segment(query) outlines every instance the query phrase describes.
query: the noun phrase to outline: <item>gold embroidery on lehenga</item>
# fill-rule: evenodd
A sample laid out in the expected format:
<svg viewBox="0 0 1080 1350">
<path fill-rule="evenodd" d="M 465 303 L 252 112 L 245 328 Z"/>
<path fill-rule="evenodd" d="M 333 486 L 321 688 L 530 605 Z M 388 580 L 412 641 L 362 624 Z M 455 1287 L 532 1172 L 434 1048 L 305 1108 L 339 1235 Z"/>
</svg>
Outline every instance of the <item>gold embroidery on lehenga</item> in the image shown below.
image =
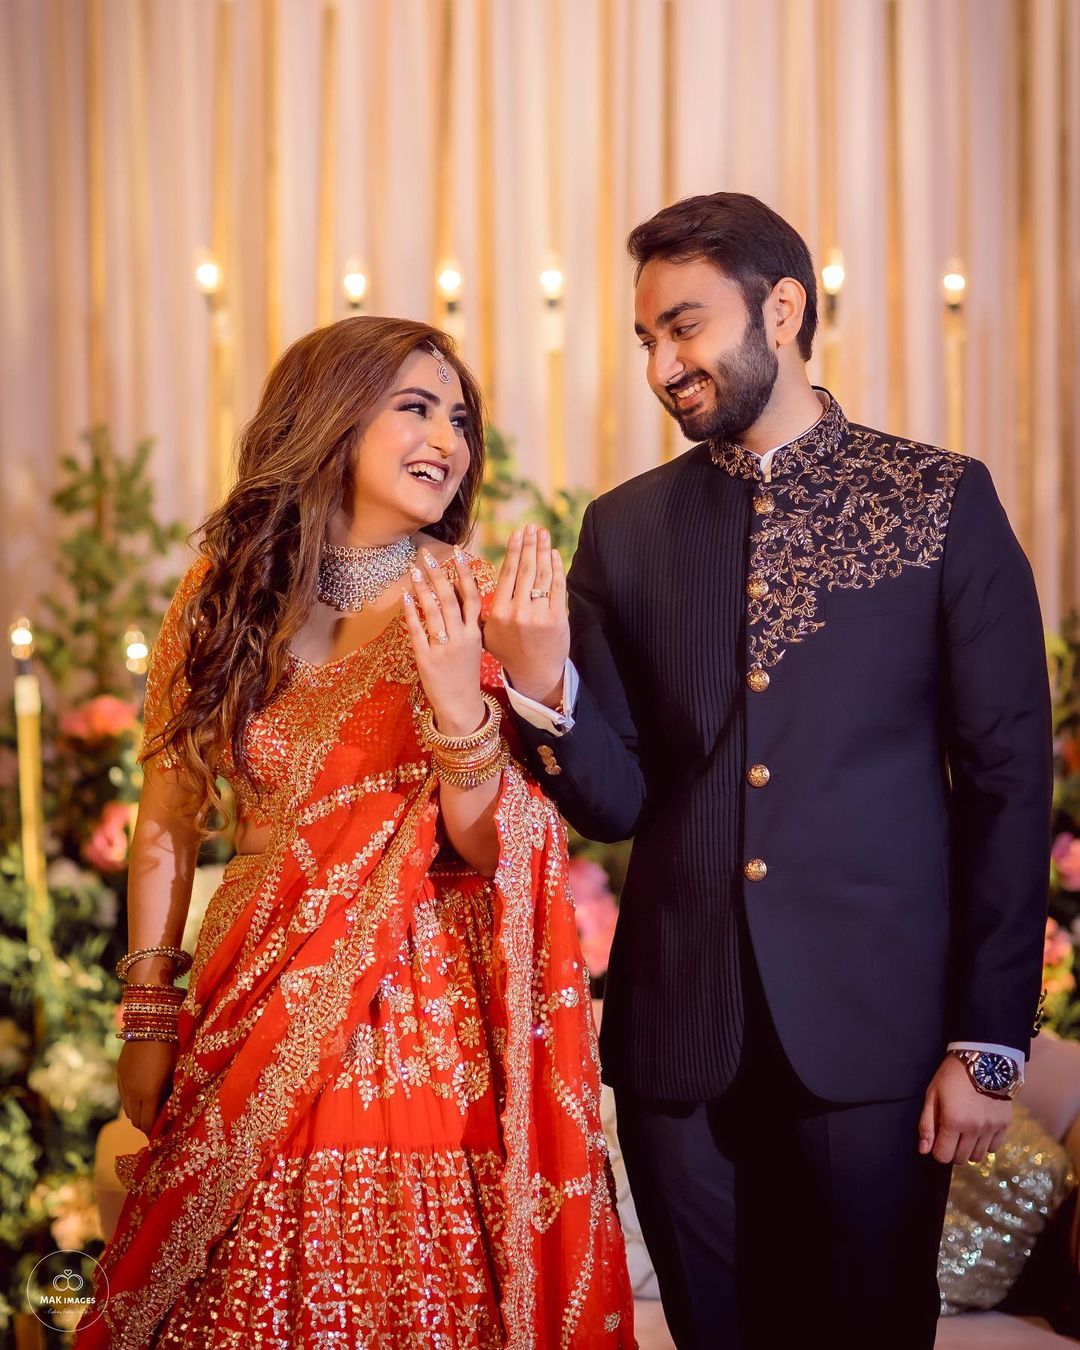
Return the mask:
<svg viewBox="0 0 1080 1350">
<path fill-rule="evenodd" d="M 547 1069 L 558 1102 L 580 1134 L 588 1172 L 579 1177 L 546 1177 L 532 1165 L 531 1084 L 534 1056 L 548 1053 L 553 1021 L 588 998 L 587 972 L 574 960 L 576 987 L 559 980 L 554 994 L 547 987 L 551 937 L 536 921 L 535 904 L 569 904 L 565 887 L 565 834 L 557 812 L 513 763 L 506 769 L 497 814 L 501 856 L 494 884 L 461 889 L 450 870 L 435 881 L 429 870 L 435 851 L 436 784 L 422 755 L 364 788 L 388 797 L 382 824 L 356 840 L 348 861 L 323 878 L 309 872 L 318 852 L 293 848 L 299 828 L 325 828 L 334 812 L 357 801 L 359 785 L 318 794 L 318 773 L 346 736 L 359 743 L 373 733 L 353 724 L 357 708 L 377 727 L 382 716 L 410 716 L 418 678 L 403 625 L 395 624 L 330 674 L 319 667 L 304 672 L 308 713 L 295 724 L 303 752 L 289 755 L 286 778 L 259 804 L 272 814 L 273 832 L 265 858 L 238 878 L 226 914 L 245 917 L 242 934 L 223 921 L 208 938 L 199 969 L 230 939 L 238 944 L 226 982 L 200 996 L 207 1008 L 176 1071 L 187 1095 L 174 1091 L 164 1110 L 167 1126 L 132 1194 L 137 1208 L 108 1255 L 117 1262 L 137 1236 L 139 1207 L 185 1183 L 194 1185 L 183 1198 L 143 1288 L 117 1294 L 105 1311 L 115 1350 L 143 1350 L 166 1315 L 171 1329 L 186 1315 L 184 1297 L 204 1299 L 212 1294 L 214 1260 L 263 1207 L 262 1185 L 287 1184 L 291 1168 L 311 1166 L 313 1158 L 273 1160 L 287 1124 L 310 1091 L 356 1090 L 363 1101 L 428 1085 L 462 1110 L 494 1089 L 502 1144 L 492 1198 L 481 1209 L 498 1217 L 501 1327 L 494 1343 L 512 1350 L 537 1350 L 533 1236 L 571 1196 L 589 1196 L 589 1233 L 561 1319 L 559 1344 L 569 1346 L 593 1281 L 597 1226 L 615 1224 L 596 1088 L 586 1080 L 577 1095 Z M 226 1129 L 218 1102 L 217 1052 L 238 1044 L 276 997 L 290 1009 L 282 1038 L 247 1099 L 231 1102 L 232 1122 Z M 375 941 L 391 915 L 406 914 L 404 931 L 371 1005 L 373 1019 L 356 1021 L 355 988 L 377 960 Z M 496 964 L 504 968 L 506 1026 L 485 1021 L 486 985 Z M 338 938 L 305 960 L 331 910 L 342 917 Z M 428 873 L 430 890 L 404 896 L 401 879 L 417 868 Z M 585 1053 L 597 1068 L 596 1036 L 588 1020 Z M 443 935 L 463 924 L 471 940 L 445 945 Z M 323 1084 L 316 1077 L 328 1051 L 339 1059 Z M 293 875 L 287 914 L 280 913 L 279 888 Z M 488 1276 L 479 1266 L 465 1281 L 479 1292 Z M 538 858 L 543 864 L 539 902 L 532 885 Z M 470 1163 L 481 1191 L 487 1183 L 474 1154 Z M 494 588 L 488 568 L 478 574 L 482 593 Z M 423 1166 L 443 1167 L 444 1152 Z"/>
<path fill-rule="evenodd" d="M 768 586 L 763 596 L 756 585 L 746 608 L 751 668 L 776 667 L 789 647 L 823 628 L 826 620 L 818 615 L 821 591 L 868 589 L 910 567 L 927 568 L 942 558 L 954 490 L 966 466 L 963 455 L 891 438 L 869 429 L 850 425 L 834 399 L 814 428 L 776 453 L 769 487 L 776 509 L 754 521 L 748 571 L 751 578 Z M 732 476 L 761 482 L 760 459 L 738 444 L 723 442 L 711 446 L 712 461 Z"/>
<path fill-rule="evenodd" d="M 214 1347 L 347 1347 L 392 1345 L 398 1350 L 459 1350 L 464 1345 L 489 1350 L 503 1346 L 502 1327 L 487 1294 L 489 1251 L 497 1253 L 504 1220 L 500 1154 L 492 1152 L 403 1153 L 379 1146 L 346 1150 L 324 1149 L 303 1158 L 278 1158 L 256 1188 L 250 1205 L 211 1255 L 205 1289 L 181 1299 L 162 1330 L 159 1347 L 183 1346 L 201 1298 L 209 1297 L 221 1311 Z M 265 1259 L 280 1233 L 289 1229 L 307 1235 L 304 1269 L 310 1295 L 301 1308 L 296 1307 L 293 1272 Z M 460 1282 L 453 1292 L 436 1278 L 421 1282 L 416 1271 L 454 1271 Z M 385 1269 L 401 1273 L 388 1288 L 380 1283 Z M 379 1250 L 380 1266 L 373 1267 L 368 1253 Z"/>
</svg>

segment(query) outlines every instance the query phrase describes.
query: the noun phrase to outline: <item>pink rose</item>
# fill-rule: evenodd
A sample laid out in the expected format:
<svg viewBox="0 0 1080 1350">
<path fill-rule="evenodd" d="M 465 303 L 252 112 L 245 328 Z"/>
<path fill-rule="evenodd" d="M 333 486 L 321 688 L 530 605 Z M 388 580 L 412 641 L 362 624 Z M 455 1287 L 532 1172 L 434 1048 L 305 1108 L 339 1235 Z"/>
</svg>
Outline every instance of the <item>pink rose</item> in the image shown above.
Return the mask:
<svg viewBox="0 0 1080 1350">
<path fill-rule="evenodd" d="M 129 842 L 127 830 L 131 815 L 131 806 L 121 802 L 111 802 L 104 807 L 101 818 L 91 837 L 83 847 L 83 857 L 100 872 L 115 872 L 123 869 L 127 861 Z"/>
<path fill-rule="evenodd" d="M 583 858 L 572 858 L 569 863 L 569 881 L 574 900 L 577 923 L 584 959 L 591 975 L 595 977 L 606 973 L 618 914 L 617 906 L 611 893 L 606 872 L 598 863 Z"/>
<path fill-rule="evenodd" d="M 1062 885 L 1069 891 L 1080 891 L 1080 840 L 1068 833 L 1063 832 L 1057 836 L 1052 847 L 1051 856 L 1056 864 Z"/>
<path fill-rule="evenodd" d="M 94 698 L 63 715 L 60 721 L 60 728 L 63 734 L 73 739 L 87 741 L 95 741 L 118 736 L 135 727 L 137 719 L 134 703 L 108 695 L 103 695 Z"/>
<path fill-rule="evenodd" d="M 1060 925 L 1052 918 L 1048 918 L 1046 924 L 1043 961 L 1044 967 L 1054 967 L 1069 960 L 1072 953 L 1072 942 L 1068 933 L 1061 929 Z"/>
<path fill-rule="evenodd" d="M 1074 975 L 1069 970 L 1045 976 L 1044 981 L 1044 986 L 1048 998 L 1072 991 L 1075 987 L 1076 983 Z"/>
</svg>

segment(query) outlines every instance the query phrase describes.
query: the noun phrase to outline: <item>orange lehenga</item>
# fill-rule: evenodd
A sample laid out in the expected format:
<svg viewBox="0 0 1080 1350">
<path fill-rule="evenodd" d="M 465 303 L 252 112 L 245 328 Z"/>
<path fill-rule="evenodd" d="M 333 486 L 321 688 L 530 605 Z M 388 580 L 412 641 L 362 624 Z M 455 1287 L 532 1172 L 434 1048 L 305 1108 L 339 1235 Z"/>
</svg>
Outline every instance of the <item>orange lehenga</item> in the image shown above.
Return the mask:
<svg viewBox="0 0 1080 1350">
<path fill-rule="evenodd" d="M 110 1287 L 102 1318 L 76 1336 L 77 1349 L 169 1347 L 416 1347 L 420 1350 L 632 1346 L 632 1304 L 600 1115 L 598 1060 L 588 990 L 568 887 L 564 831 L 556 809 L 515 761 L 504 772 L 497 812 L 501 860 L 491 881 L 465 866 L 441 843 L 437 788 L 416 728 L 424 697 L 400 616 L 366 646 L 322 667 L 294 660 L 290 678 L 247 734 L 255 785 L 242 788 L 239 809 L 270 821 L 274 838 L 266 853 L 233 860 L 207 911 L 180 1020 L 180 1051 L 172 1091 L 144 1149 L 129 1161 L 130 1193 L 103 1260 Z M 147 698 L 147 735 L 162 725 L 167 679 L 180 653 L 176 616 L 205 564 L 200 562 L 182 582 L 155 652 Z M 472 561 L 486 603 L 493 584 L 488 564 Z M 498 693 L 497 671 L 485 659 L 484 684 Z"/>
</svg>

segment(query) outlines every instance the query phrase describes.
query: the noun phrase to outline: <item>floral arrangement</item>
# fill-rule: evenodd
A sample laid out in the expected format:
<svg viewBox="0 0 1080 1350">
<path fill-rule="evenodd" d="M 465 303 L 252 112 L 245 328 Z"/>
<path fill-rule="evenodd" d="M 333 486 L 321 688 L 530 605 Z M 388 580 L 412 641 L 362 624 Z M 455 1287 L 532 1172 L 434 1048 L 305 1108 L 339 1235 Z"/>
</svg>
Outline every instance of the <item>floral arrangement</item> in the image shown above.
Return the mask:
<svg viewBox="0 0 1080 1350">
<path fill-rule="evenodd" d="M 84 454 L 63 460 L 65 477 L 52 503 L 67 525 L 58 546 L 56 580 L 38 606 L 45 620 L 35 624 L 35 670 L 43 679 L 42 752 L 47 865 L 47 944 L 31 949 L 26 930 L 28 905 L 20 843 L 13 726 L 0 726 L 0 1272 L 0 1342 L 23 1317 L 25 1281 L 38 1260 L 59 1248 L 97 1253 L 103 1240 L 92 1190 L 93 1152 L 99 1127 L 119 1110 L 114 1068 L 120 1045 L 113 1034 L 120 986 L 109 972 L 126 946 L 126 867 L 132 822 L 143 778 L 138 764 L 140 680 L 125 667 L 125 633 L 132 627 L 154 634 L 176 580 L 152 581 L 156 565 L 185 534 L 178 526 L 158 524 L 146 472 L 151 445 L 144 441 L 128 459 L 115 454 L 105 431 L 86 436 Z M 34 1321 L 34 1337 L 45 1330 Z"/>
<path fill-rule="evenodd" d="M 1045 1016 L 1047 1025 L 1060 1034 L 1080 1039 L 1080 1010 L 1075 971 L 1075 947 L 1080 941 L 1080 617 L 1074 613 L 1065 623 L 1060 635 L 1051 635 L 1046 642 L 1052 693 L 1055 766 L 1054 807 L 1054 833 L 1050 861 L 1050 908 L 1044 957 Z"/>
</svg>

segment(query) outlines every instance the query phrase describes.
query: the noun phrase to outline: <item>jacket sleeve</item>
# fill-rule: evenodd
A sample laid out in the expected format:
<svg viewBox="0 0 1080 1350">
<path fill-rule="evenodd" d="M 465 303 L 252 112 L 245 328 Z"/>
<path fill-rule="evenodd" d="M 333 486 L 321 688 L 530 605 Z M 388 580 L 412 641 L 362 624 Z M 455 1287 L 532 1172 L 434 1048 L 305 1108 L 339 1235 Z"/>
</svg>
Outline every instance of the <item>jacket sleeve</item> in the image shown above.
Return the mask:
<svg viewBox="0 0 1080 1350">
<path fill-rule="evenodd" d="M 572 826 L 588 838 L 613 842 L 632 835 L 645 802 L 645 782 L 638 755 L 638 736 L 610 637 L 612 629 L 606 598 L 606 585 L 596 540 L 594 502 L 586 510 L 578 547 L 567 578 L 571 632 L 571 657 L 580 677 L 572 730 L 555 736 L 514 715 L 522 740 L 530 747 L 538 778 Z"/>
<path fill-rule="evenodd" d="M 1052 785 L 1052 737 L 1049 687 L 1039 606 L 1031 569 L 1011 529 L 985 466 L 973 459 L 957 485 L 946 544 L 943 579 L 943 632 L 947 682 L 946 733 L 951 789 L 951 861 L 954 946 L 948 1039 L 996 1042 L 1028 1051 L 1040 988 L 1048 886 Z"/>
</svg>

